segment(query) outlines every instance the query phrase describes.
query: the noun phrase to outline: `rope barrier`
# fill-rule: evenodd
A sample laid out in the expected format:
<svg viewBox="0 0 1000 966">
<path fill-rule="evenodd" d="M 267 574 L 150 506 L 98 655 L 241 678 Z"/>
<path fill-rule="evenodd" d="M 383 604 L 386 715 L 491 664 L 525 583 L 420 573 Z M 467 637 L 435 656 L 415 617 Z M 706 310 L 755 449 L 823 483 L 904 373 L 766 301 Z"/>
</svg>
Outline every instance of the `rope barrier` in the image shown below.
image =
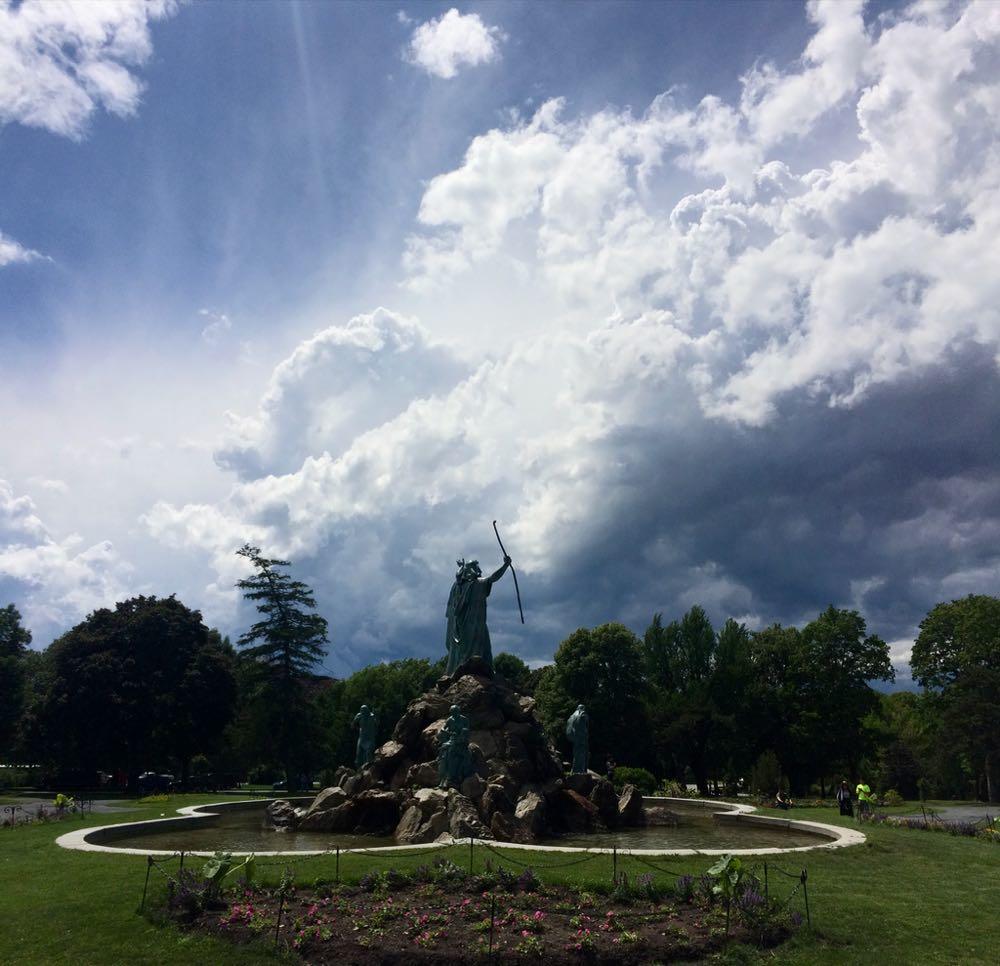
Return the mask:
<svg viewBox="0 0 1000 966">
<path fill-rule="evenodd" d="M 598 858 L 601 853 L 589 853 L 584 857 L 563 863 L 540 864 L 524 862 L 509 856 L 501 854 L 497 849 L 492 846 L 483 843 L 482 847 L 494 854 L 499 858 L 524 868 L 540 869 L 538 870 L 565 868 L 585 863 Z"/>
<path fill-rule="evenodd" d="M 445 844 L 430 848 L 422 848 L 389 853 L 359 849 L 343 849 L 339 851 L 341 855 L 353 854 L 356 855 L 364 855 L 376 858 L 385 859 L 392 859 L 400 857 L 410 857 L 417 856 L 421 857 L 434 854 L 457 847 L 455 844 Z"/>
<path fill-rule="evenodd" d="M 684 872 L 657 865 L 644 857 L 630 853 L 619 853 L 626 856 L 639 863 L 664 874 L 680 876 L 692 874 L 689 872 Z"/>
</svg>

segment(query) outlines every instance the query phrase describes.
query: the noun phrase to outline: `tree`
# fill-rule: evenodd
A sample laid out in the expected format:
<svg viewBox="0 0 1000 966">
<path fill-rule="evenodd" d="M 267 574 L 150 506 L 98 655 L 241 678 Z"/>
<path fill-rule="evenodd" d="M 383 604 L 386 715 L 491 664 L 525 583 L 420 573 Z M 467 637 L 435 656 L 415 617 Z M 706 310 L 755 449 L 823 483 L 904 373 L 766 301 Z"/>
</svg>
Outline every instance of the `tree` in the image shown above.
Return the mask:
<svg viewBox="0 0 1000 966">
<path fill-rule="evenodd" d="M 984 595 L 970 595 L 962 599 L 936 605 L 923 620 L 910 658 L 915 680 L 937 697 L 941 715 L 942 736 L 953 749 L 967 755 L 985 781 L 986 796 L 990 802 L 1000 801 L 1000 784 L 996 771 L 1000 756 L 1000 599 Z"/>
<path fill-rule="evenodd" d="M 720 744 L 720 732 L 725 729 L 713 699 L 711 686 L 717 637 L 703 608 L 695 604 L 681 619 L 663 628 L 661 614 L 656 614 L 643 639 L 644 662 L 651 685 L 647 693 L 647 707 L 660 770 L 674 774 L 682 781 L 689 767 L 701 792 L 707 792 L 709 775 L 713 765 L 712 750 Z"/>
<path fill-rule="evenodd" d="M 263 557 L 259 548 L 246 544 L 237 553 L 248 560 L 254 569 L 252 575 L 237 582 L 237 586 L 248 600 L 256 602 L 257 610 L 262 616 L 237 642 L 243 653 L 257 668 L 257 697 L 264 701 L 272 719 L 279 760 L 284 768 L 289 792 L 297 786 L 297 765 L 301 763 L 304 733 L 308 726 L 309 704 L 304 688 L 304 680 L 325 654 L 324 644 L 328 643 L 326 621 L 321 615 L 306 613 L 316 607 L 315 597 L 307 585 L 279 569 L 291 566 L 288 561 Z"/>
<path fill-rule="evenodd" d="M 805 668 L 800 630 L 775 624 L 752 634 L 749 647 L 749 657 L 751 669 L 748 689 L 744 696 L 744 727 L 747 733 L 754 736 L 758 756 L 769 750 L 774 752 L 780 764 L 780 772 L 788 778 L 792 791 L 796 794 L 807 790 L 812 774 L 812 754 L 809 745 L 818 722 L 803 696 Z"/>
<path fill-rule="evenodd" d="M 3 708 L 7 726 L 0 729 L 0 756 L 9 755 L 13 749 L 15 741 L 15 730 L 19 723 L 24 708 L 25 688 L 25 667 L 27 650 L 31 640 L 31 632 L 21 626 L 21 616 L 16 607 L 12 604 L 0 609 L 0 708 Z"/>
<path fill-rule="evenodd" d="M 803 696 L 815 727 L 810 729 L 814 777 L 820 777 L 821 793 L 825 792 L 824 782 L 834 762 L 843 761 L 852 774 L 856 774 L 858 763 L 871 744 L 863 724 L 864 718 L 879 707 L 879 695 L 867 683 L 874 680 L 893 681 L 894 673 L 886 643 L 876 635 L 868 635 L 865 621 L 857 611 L 835 608 L 831 605 L 801 631 Z"/>
<path fill-rule="evenodd" d="M 759 752 L 773 748 L 794 794 L 806 794 L 813 779 L 819 779 L 823 793 L 825 780 L 839 765 L 855 776 L 862 756 L 874 743 L 864 724 L 866 717 L 879 708 L 879 694 L 867 683 L 872 680 L 893 680 L 893 671 L 885 642 L 876 636 L 867 634 L 865 620 L 856 612 L 829 607 L 803 629 L 775 625 L 753 634 L 749 651 L 752 669 L 742 731 L 759 736 Z"/>
<path fill-rule="evenodd" d="M 61 777 L 89 784 L 99 769 L 125 774 L 132 782 L 141 771 L 175 764 L 185 778 L 193 755 L 208 752 L 216 745 L 231 715 L 234 701 L 233 654 L 216 632 L 206 628 L 198 611 L 192 611 L 175 598 L 138 597 L 116 604 L 115 609 L 100 608 L 53 643 L 45 653 L 45 669 L 40 669 L 44 690 L 40 698 L 34 731 L 35 751 L 58 770 Z"/>
<path fill-rule="evenodd" d="M 496 674 L 503 678 L 512 689 L 522 694 L 532 695 L 532 671 L 520 657 L 504 652 L 497 655 L 494 659 L 494 670 Z"/>
<path fill-rule="evenodd" d="M 598 762 L 609 753 L 620 762 L 641 764 L 645 761 L 647 729 L 644 718 L 643 696 L 645 688 L 642 653 L 638 639 L 628 628 L 619 623 L 608 623 L 592 629 L 580 628 L 564 640 L 557 649 L 551 671 L 540 676 L 535 695 L 540 715 L 547 730 L 560 746 L 566 748 L 565 723 L 578 703 L 585 703 L 590 719 L 590 749 L 592 762 Z"/>
<path fill-rule="evenodd" d="M 388 740 L 395 725 L 406 709 L 409 703 L 431 688 L 444 672 L 444 659 L 433 663 L 426 659 L 407 658 L 368 666 L 359 670 L 344 680 L 335 682 L 321 700 L 325 734 L 329 735 L 330 753 L 326 764 L 348 764 L 354 766 L 357 732 L 352 721 L 362 704 L 367 704 L 377 715 L 377 741 L 381 743 Z"/>
</svg>

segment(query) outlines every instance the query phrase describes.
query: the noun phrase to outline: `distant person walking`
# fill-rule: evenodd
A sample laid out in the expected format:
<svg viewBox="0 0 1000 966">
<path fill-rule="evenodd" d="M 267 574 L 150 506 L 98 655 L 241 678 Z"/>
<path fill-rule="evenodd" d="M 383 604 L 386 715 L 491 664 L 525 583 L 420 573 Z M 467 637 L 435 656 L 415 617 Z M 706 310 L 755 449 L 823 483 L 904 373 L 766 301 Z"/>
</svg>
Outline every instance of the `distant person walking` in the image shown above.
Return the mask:
<svg viewBox="0 0 1000 966">
<path fill-rule="evenodd" d="M 856 788 L 856 794 L 858 801 L 858 819 L 864 819 L 872 817 L 872 809 L 873 799 L 870 787 L 867 783 L 859 782 Z"/>
<path fill-rule="evenodd" d="M 841 816 L 846 816 L 853 817 L 852 795 L 848 784 L 846 780 L 842 780 L 836 794 L 836 798 L 839 805 Z"/>
<path fill-rule="evenodd" d="M 794 803 L 785 797 L 782 791 L 779 789 L 776 793 L 774 807 L 783 810 L 787 810 L 791 808 Z"/>
</svg>

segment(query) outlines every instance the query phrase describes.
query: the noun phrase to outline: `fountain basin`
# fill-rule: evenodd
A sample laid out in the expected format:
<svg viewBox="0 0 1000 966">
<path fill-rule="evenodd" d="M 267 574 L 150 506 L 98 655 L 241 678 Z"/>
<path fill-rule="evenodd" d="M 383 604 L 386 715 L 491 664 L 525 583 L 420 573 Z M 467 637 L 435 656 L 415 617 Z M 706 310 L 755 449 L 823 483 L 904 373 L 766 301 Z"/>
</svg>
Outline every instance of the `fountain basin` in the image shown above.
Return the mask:
<svg viewBox="0 0 1000 966">
<path fill-rule="evenodd" d="M 563 836 L 529 845 L 490 841 L 498 847 L 546 851 L 626 852 L 643 855 L 760 855 L 834 848 L 863 843 L 866 837 L 859 831 L 823 823 L 758 815 L 752 806 L 700 800 L 645 797 L 646 807 L 665 808 L 678 817 L 676 826 L 653 825 Z M 264 810 L 270 800 L 261 799 L 190 806 L 180 809 L 177 816 L 76 830 L 59 837 L 56 843 L 64 848 L 100 852 L 162 856 L 184 852 L 190 855 L 210 856 L 216 851 L 262 855 L 303 855 L 339 851 L 415 851 L 435 849 L 440 845 L 398 845 L 393 838 L 295 831 L 280 832 L 264 827 Z M 312 798 L 290 799 L 297 804 L 308 804 Z"/>
</svg>

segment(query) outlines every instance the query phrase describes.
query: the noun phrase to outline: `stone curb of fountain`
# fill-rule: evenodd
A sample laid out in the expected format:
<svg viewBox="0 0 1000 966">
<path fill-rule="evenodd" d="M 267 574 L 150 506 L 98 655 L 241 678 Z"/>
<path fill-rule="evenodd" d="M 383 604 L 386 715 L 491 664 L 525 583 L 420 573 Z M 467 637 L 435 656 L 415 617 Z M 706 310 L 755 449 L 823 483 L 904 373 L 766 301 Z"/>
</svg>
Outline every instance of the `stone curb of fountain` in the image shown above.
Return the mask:
<svg viewBox="0 0 1000 966">
<path fill-rule="evenodd" d="M 453 845 L 488 844 L 496 848 L 548 852 L 610 854 L 646 856 L 673 856 L 772 855 L 838 848 L 862 844 L 867 840 L 859 830 L 823 823 L 758 815 L 754 806 L 695 799 L 685 799 L 645 796 L 644 801 L 682 806 L 708 806 L 719 816 L 726 816 L 732 822 L 810 830 L 831 840 L 820 844 L 787 848 L 721 849 L 628 849 L 511 843 L 466 838 L 453 840 Z M 259 806 L 269 799 L 254 799 L 234 802 L 223 802 L 180 808 L 177 816 L 75 830 L 56 838 L 56 844 L 63 848 L 81 851 L 164 857 L 178 855 L 178 850 L 159 850 L 116 847 L 87 841 L 89 835 L 114 830 L 110 837 L 122 837 L 151 825 L 169 823 L 174 826 L 193 822 L 195 827 L 207 824 L 221 811 Z M 340 854 L 416 852 L 440 848 L 441 843 L 339 849 Z M 282 856 L 310 857 L 334 853 L 333 849 L 276 851 L 232 852 L 236 856 L 253 854 L 259 857 Z M 211 858 L 215 851 L 185 851 L 185 855 Z"/>
</svg>

